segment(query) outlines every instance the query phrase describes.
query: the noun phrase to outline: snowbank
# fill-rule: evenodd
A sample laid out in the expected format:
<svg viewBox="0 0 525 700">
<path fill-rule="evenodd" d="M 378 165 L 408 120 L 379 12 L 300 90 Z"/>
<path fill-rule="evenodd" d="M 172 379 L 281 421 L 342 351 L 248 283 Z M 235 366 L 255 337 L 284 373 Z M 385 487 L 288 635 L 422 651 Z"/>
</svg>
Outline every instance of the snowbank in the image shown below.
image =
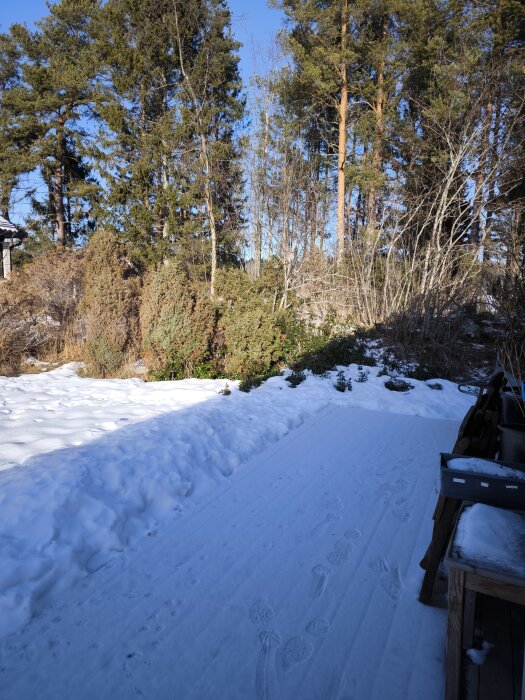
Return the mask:
<svg viewBox="0 0 525 700">
<path fill-rule="evenodd" d="M 355 364 L 344 370 L 354 383 L 353 391 L 342 394 L 334 390 L 335 372 L 324 378 L 310 376 L 298 387 L 292 390 L 283 377 L 275 377 L 251 394 L 242 394 L 231 381 L 232 395 L 218 395 L 225 380 L 187 380 L 179 382 L 145 383 L 140 380 L 98 380 L 78 378 L 72 364 L 46 374 L 25 376 L 17 379 L 0 378 L 3 470 L 0 474 L 0 635 L 9 632 L 27 620 L 48 598 L 104 565 L 114 551 L 124 550 L 137 537 L 147 535 L 182 508 L 190 496 L 205 494 L 214 483 L 228 476 L 246 460 L 280 438 L 329 403 L 426 417 L 460 420 L 475 399 L 459 392 L 454 384 L 440 379 L 443 391 L 431 390 L 425 383 L 411 380 L 415 388 L 405 395 L 386 390 L 377 368 L 370 368 L 367 382 L 356 382 L 359 373 Z"/>
</svg>

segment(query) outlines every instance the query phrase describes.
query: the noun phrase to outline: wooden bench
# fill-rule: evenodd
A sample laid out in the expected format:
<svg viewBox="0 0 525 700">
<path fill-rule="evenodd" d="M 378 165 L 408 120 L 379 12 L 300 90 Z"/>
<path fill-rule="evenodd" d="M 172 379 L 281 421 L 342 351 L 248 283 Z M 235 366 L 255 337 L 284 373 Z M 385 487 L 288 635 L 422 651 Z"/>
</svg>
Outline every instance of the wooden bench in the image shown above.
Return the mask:
<svg viewBox="0 0 525 700">
<path fill-rule="evenodd" d="M 464 649 L 472 644 L 476 593 L 481 593 L 503 600 L 525 606 L 525 559 L 519 547 L 525 547 L 525 514 L 517 513 L 479 504 L 466 506 L 462 511 L 448 549 L 445 560 L 449 573 L 449 590 L 446 658 L 446 700 L 459 700 L 461 696 L 461 667 Z M 522 673 L 521 700 L 525 700 L 525 673 Z M 474 528 L 478 529 L 481 522 L 482 528 L 477 542 Z M 501 555 L 495 555 L 498 551 L 498 542 Z M 518 543 L 514 549 L 512 543 Z"/>
</svg>

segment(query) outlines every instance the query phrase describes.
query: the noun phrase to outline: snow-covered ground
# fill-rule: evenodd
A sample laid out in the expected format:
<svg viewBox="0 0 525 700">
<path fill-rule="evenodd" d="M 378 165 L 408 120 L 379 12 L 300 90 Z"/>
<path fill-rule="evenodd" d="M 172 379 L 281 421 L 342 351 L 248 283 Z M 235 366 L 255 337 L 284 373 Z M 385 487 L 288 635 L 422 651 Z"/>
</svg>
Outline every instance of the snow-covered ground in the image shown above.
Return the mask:
<svg viewBox="0 0 525 700">
<path fill-rule="evenodd" d="M 72 365 L 48 373 L 0 380 L 3 470 L 0 479 L 0 698 L 155 698 L 380 698 L 439 697 L 442 691 L 443 613 L 416 603 L 421 573 L 417 565 L 430 536 L 440 450 L 450 450 L 459 422 L 474 399 L 442 379 L 439 392 L 418 381 L 408 395 L 388 391 L 373 367 L 366 382 L 357 384 L 357 366 L 345 369 L 354 391 L 341 394 L 333 389 L 335 374 L 323 379 L 311 376 L 294 390 L 279 376 L 249 394 L 219 395 L 225 381 L 192 380 L 154 384 L 135 380 L 93 380 L 76 377 Z"/>
</svg>

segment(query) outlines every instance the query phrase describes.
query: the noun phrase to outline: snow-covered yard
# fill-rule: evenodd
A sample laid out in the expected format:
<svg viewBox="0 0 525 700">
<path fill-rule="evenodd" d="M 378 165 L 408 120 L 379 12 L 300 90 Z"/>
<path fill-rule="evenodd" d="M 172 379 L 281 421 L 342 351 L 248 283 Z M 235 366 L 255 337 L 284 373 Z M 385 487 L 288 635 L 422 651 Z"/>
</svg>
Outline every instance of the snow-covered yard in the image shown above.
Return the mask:
<svg viewBox="0 0 525 700">
<path fill-rule="evenodd" d="M 93 380 L 77 378 L 71 365 L 49 373 L 0 380 L 3 471 L 0 475 L 0 698 L 102 698 L 296 699 L 439 698 L 443 693 L 444 612 L 417 603 L 421 572 L 417 565 L 430 537 L 438 471 L 438 452 L 451 449 L 460 420 L 474 400 L 446 381 L 440 392 L 412 379 L 415 388 L 408 395 L 387 391 L 373 367 L 366 383 L 354 383 L 353 391 L 341 394 L 333 390 L 334 377 L 310 377 L 294 390 L 279 376 L 250 394 L 218 395 L 225 382 L 195 380 L 154 384 L 133 380 Z M 355 365 L 345 371 L 354 379 L 359 374 Z"/>
</svg>

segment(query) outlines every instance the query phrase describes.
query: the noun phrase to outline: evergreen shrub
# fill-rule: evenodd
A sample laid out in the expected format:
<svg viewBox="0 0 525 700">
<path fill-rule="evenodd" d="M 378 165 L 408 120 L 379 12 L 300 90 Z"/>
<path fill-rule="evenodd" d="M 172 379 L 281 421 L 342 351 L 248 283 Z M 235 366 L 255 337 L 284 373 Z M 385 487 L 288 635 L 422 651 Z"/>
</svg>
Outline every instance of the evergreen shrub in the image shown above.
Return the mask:
<svg viewBox="0 0 525 700">
<path fill-rule="evenodd" d="M 161 265 L 147 274 L 142 292 L 140 318 L 143 351 L 146 362 L 157 379 L 178 379 L 191 376 L 203 378 L 215 377 L 219 374 L 213 357 L 213 346 L 217 325 L 217 315 L 215 307 L 209 300 L 205 289 L 190 282 L 184 271 L 173 261 L 168 265 Z"/>
<path fill-rule="evenodd" d="M 368 380 L 368 372 L 364 371 L 362 367 L 358 367 L 358 375 L 356 379 L 355 378 L 356 383 L 366 383 Z"/>
<path fill-rule="evenodd" d="M 306 379 L 306 375 L 304 371 L 293 370 L 290 375 L 286 376 L 286 381 L 289 383 L 291 388 L 296 388 L 300 384 Z"/>
<path fill-rule="evenodd" d="M 230 269 L 221 271 L 218 277 L 219 332 L 222 348 L 219 352 L 222 369 L 225 375 L 243 380 L 243 385 L 239 388 L 255 386 L 269 376 L 277 374 L 284 359 L 284 337 L 281 327 L 279 314 L 274 311 L 275 300 L 273 291 L 261 280 L 252 282 L 246 273 L 240 270 Z"/>
<path fill-rule="evenodd" d="M 83 295 L 80 306 L 80 311 L 84 319 L 86 331 L 84 354 L 88 373 L 93 376 L 105 377 L 115 375 L 124 364 L 137 353 L 140 346 L 138 316 L 139 304 L 140 282 L 136 269 L 129 259 L 127 248 L 115 234 L 107 231 L 97 231 L 86 246 L 83 282 Z"/>
<path fill-rule="evenodd" d="M 338 392 L 352 391 L 352 385 L 351 378 L 347 379 L 343 370 L 338 370 L 336 380 L 334 387 Z"/>
<path fill-rule="evenodd" d="M 386 381 L 384 385 L 388 390 L 397 392 L 401 392 L 405 393 L 409 391 L 415 387 L 411 383 L 399 378 L 393 378 Z"/>
<path fill-rule="evenodd" d="M 334 370 L 337 365 L 345 366 L 353 363 L 370 366 L 375 366 L 375 360 L 367 355 L 365 341 L 353 335 L 339 335 L 330 337 L 321 333 L 312 342 L 313 347 L 306 352 L 294 363 L 293 368 L 298 370 L 309 369 L 315 374 L 321 375 L 328 371 Z"/>
</svg>

